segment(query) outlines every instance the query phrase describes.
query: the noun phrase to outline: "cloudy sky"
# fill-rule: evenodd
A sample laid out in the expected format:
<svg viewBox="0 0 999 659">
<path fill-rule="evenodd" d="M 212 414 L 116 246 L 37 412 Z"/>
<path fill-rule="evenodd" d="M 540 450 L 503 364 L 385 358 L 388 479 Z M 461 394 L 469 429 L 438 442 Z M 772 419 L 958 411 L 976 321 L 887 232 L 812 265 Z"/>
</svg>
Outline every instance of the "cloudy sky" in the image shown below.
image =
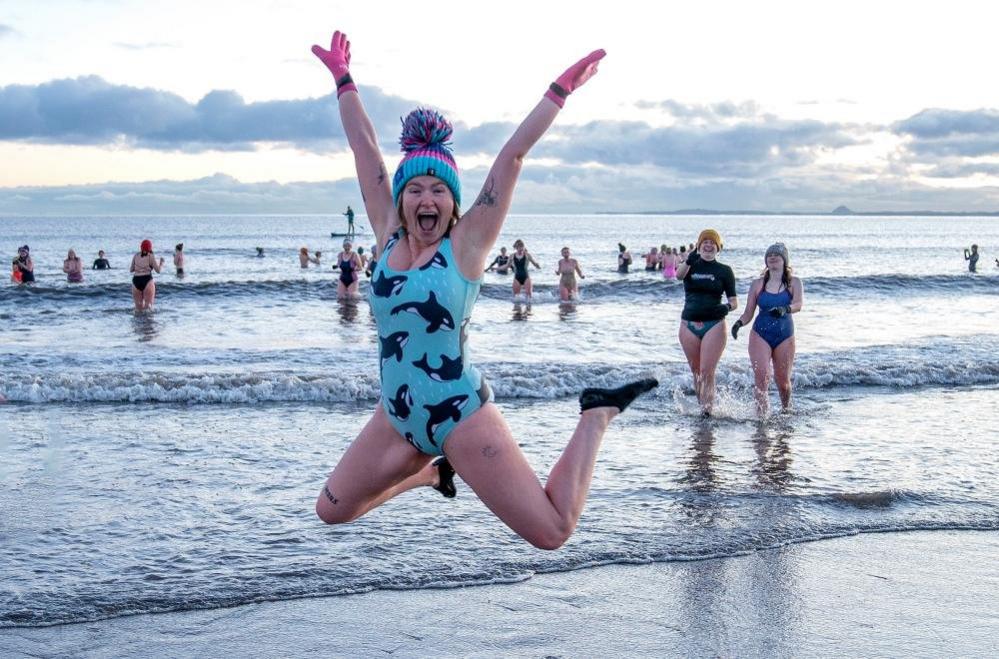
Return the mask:
<svg viewBox="0 0 999 659">
<path fill-rule="evenodd" d="M 419 103 L 445 111 L 455 124 L 454 147 L 467 189 L 478 189 L 493 155 L 565 66 L 598 46 L 609 51 L 596 77 L 569 100 L 552 131 L 533 150 L 515 196 L 514 212 L 578 212 L 688 209 L 827 211 L 843 203 L 855 210 L 999 211 L 999 90 L 994 30 L 999 14 L 988 2 L 766 2 L 653 3 L 642 1 L 440 0 L 424 3 L 383 0 L 268 1 L 0 0 L 0 214 L 61 213 L 328 213 L 361 206 L 328 72 L 308 51 L 313 42 L 327 46 L 333 29 L 344 29 L 352 39 L 352 72 L 376 128 L 390 169 L 397 161 L 398 118 Z"/>
</svg>

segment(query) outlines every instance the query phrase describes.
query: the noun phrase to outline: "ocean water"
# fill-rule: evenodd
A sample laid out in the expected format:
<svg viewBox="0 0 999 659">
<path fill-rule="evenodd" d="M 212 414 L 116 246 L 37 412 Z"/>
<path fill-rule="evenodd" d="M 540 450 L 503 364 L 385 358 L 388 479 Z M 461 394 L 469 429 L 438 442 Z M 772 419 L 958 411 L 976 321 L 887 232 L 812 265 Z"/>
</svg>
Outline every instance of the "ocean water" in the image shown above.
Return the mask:
<svg viewBox="0 0 999 659">
<path fill-rule="evenodd" d="M 342 216 L 280 216 L 0 218 L 1 248 L 11 258 L 22 243 L 31 245 L 38 282 L 29 288 L 0 283 L 0 429 L 0 627 L 63 624 L 125 615 L 397 588 L 423 588 L 510 581 L 602 563 L 692 560 L 864 532 L 899 532 L 918 529 L 999 529 L 999 316 L 999 223 L 993 218 L 746 216 L 512 216 L 496 248 L 521 237 L 543 268 L 532 272 L 536 297 L 530 306 L 511 300 L 510 277 L 488 273 L 472 320 L 470 350 L 531 462 L 544 479 L 575 426 L 578 390 L 655 374 L 662 385 L 615 421 L 604 440 L 588 504 L 575 535 L 559 552 L 539 552 L 512 534 L 459 482 L 459 498 L 446 501 L 431 489 L 409 492 L 348 526 L 327 527 L 314 517 L 313 502 L 325 476 L 375 407 L 378 389 L 375 329 L 366 301 L 338 303 L 333 270 Z M 688 243 L 707 225 L 719 229 L 727 245 L 720 258 L 735 269 L 741 303 L 768 244 L 782 239 L 805 286 L 805 309 L 796 317 L 795 411 L 756 420 L 745 340 L 730 341 L 718 371 L 719 398 L 714 419 L 700 420 L 685 360 L 676 340 L 683 287 L 652 272 L 616 273 L 616 244 L 623 241 L 637 258 L 652 245 Z M 153 314 L 133 314 L 127 265 L 139 241 L 147 236 L 166 259 Z M 554 270 L 561 246 L 570 246 L 585 273 L 578 305 L 559 305 Z M 66 284 L 60 263 L 71 247 L 89 263 L 104 248 L 115 270 L 86 272 L 84 284 Z M 323 267 L 301 270 L 296 259 L 300 245 L 324 251 Z M 184 241 L 188 275 L 178 280 L 169 264 L 173 243 Z M 974 241 L 982 248 L 979 274 L 968 274 L 961 250 Z"/>
</svg>

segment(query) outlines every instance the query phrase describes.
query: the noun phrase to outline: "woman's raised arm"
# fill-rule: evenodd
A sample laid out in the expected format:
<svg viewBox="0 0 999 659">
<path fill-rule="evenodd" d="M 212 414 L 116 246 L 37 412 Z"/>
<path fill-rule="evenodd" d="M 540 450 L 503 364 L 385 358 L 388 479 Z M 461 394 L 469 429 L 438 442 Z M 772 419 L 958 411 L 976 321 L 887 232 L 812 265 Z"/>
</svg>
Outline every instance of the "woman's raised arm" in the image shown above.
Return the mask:
<svg viewBox="0 0 999 659">
<path fill-rule="evenodd" d="M 571 66 L 553 83 L 542 99 L 523 121 L 500 151 L 485 180 L 482 190 L 471 208 L 465 213 L 455 229 L 455 236 L 459 251 L 459 259 L 471 266 L 483 264 L 501 229 L 512 200 L 512 194 L 525 157 L 529 151 L 548 129 L 563 106 L 567 96 L 596 74 L 598 63 L 607 54 L 602 49 L 594 51 Z"/>
<path fill-rule="evenodd" d="M 350 56 L 350 43 L 344 33 L 335 31 L 332 38 L 330 49 L 326 50 L 317 45 L 312 45 L 312 52 L 328 67 L 336 82 L 340 116 L 346 137 L 354 156 L 357 175 L 369 222 L 376 236 L 379 246 L 383 244 L 389 228 L 397 222 L 392 211 L 391 184 L 379 148 L 374 128 L 365 111 L 349 71 Z"/>
</svg>

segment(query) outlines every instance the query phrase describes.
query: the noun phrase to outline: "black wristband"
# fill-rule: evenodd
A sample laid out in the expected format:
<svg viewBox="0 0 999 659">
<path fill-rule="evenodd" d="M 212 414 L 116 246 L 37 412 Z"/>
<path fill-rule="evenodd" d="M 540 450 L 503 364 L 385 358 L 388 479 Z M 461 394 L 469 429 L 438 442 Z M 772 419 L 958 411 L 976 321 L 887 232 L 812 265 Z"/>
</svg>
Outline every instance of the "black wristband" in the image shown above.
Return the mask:
<svg viewBox="0 0 999 659">
<path fill-rule="evenodd" d="M 336 85 L 338 89 L 345 85 L 353 83 L 353 81 L 349 73 L 340 78 L 336 80 Z"/>
<path fill-rule="evenodd" d="M 550 84 L 549 90 L 551 91 L 562 99 L 566 99 L 569 94 L 569 92 L 555 82 Z"/>
</svg>

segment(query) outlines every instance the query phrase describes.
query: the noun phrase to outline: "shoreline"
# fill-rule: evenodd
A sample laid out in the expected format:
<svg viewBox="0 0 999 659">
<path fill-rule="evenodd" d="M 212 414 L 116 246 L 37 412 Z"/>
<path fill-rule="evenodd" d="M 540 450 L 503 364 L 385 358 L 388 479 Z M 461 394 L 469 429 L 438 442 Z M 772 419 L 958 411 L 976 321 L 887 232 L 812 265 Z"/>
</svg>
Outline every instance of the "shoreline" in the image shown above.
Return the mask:
<svg viewBox="0 0 999 659">
<path fill-rule="evenodd" d="M 362 594 L 260 603 L 231 608 L 141 615 L 52 627 L 0 629 L 0 648 L 5 656 L 179 655 L 296 656 L 318 652 L 328 656 L 611 656 L 671 656 L 675 655 L 784 656 L 790 655 L 923 656 L 928 655 L 995 656 L 999 643 L 999 531 L 916 531 L 857 535 L 805 543 L 732 557 L 635 565 L 605 565 L 567 572 L 540 574 L 522 582 L 439 589 L 374 591 Z"/>
</svg>

